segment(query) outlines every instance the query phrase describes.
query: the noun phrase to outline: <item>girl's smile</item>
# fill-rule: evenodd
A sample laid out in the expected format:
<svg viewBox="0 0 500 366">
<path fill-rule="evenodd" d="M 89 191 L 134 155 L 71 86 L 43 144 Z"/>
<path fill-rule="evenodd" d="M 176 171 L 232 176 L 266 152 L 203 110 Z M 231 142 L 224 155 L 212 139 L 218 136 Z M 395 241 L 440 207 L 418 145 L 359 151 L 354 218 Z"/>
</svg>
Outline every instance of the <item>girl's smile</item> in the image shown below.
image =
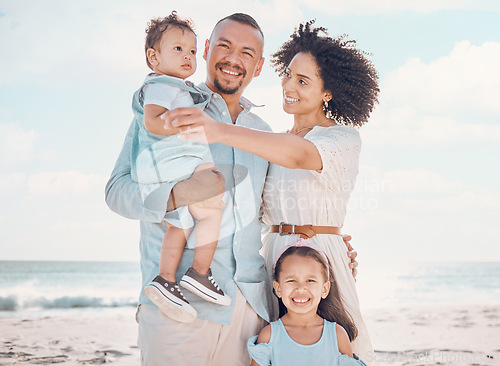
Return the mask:
<svg viewBox="0 0 500 366">
<path fill-rule="evenodd" d="M 315 315 L 320 301 L 328 295 L 331 283 L 324 278 L 322 265 L 314 258 L 297 255 L 290 255 L 283 260 L 278 281 L 274 281 L 274 286 L 276 293 L 282 300 L 289 312 L 303 313 L 307 313 L 311 312 Z"/>
</svg>

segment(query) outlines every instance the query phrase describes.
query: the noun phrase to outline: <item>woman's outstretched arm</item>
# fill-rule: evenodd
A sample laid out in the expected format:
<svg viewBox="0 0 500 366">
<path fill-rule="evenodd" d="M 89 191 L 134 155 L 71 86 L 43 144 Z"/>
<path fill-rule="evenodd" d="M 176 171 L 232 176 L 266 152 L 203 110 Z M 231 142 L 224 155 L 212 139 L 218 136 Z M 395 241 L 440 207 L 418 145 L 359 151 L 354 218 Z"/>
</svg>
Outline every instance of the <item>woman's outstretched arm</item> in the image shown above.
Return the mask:
<svg viewBox="0 0 500 366">
<path fill-rule="evenodd" d="M 187 141 L 200 141 L 210 143 L 222 143 L 259 156 L 273 163 L 288 168 L 295 169 L 322 170 L 322 163 L 320 155 L 315 145 L 306 139 L 290 134 L 261 131 L 216 121 L 199 108 L 179 108 L 168 112 L 162 116 L 168 128 L 180 128 L 181 132 L 180 139 Z"/>
</svg>

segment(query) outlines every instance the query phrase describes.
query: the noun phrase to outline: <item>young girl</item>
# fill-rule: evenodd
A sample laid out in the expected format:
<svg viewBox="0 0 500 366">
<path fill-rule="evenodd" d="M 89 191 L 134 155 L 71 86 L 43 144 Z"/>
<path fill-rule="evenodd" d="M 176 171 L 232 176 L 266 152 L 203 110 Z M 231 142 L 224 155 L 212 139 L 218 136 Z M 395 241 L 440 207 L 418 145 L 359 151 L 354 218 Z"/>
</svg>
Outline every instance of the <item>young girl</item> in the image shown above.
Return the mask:
<svg viewBox="0 0 500 366">
<path fill-rule="evenodd" d="M 193 172 L 202 169 L 214 169 L 209 149 L 206 143 L 183 142 L 177 138 L 178 129 L 164 129 L 164 122 L 160 117 L 165 111 L 181 107 L 195 106 L 202 108 L 208 101 L 208 96 L 190 82 L 184 80 L 196 71 L 196 37 L 190 21 L 179 19 L 174 11 L 169 17 L 153 19 L 148 24 L 145 48 L 147 65 L 154 71 L 147 76 L 141 88 L 134 94 L 133 105 L 137 125 L 132 152 L 132 177 L 138 182 L 145 207 L 153 209 L 162 205 L 165 210 L 170 191 L 175 184 L 189 178 Z M 208 301 L 222 305 L 229 305 L 232 301 L 219 287 L 213 278 L 210 267 L 216 248 L 224 205 L 222 201 L 223 183 L 219 180 L 218 195 L 166 214 L 167 231 L 164 236 L 160 253 L 159 275 L 146 286 L 144 291 L 146 295 L 165 315 L 179 322 L 190 322 L 196 318 L 197 312 L 189 303 L 179 288 L 176 278 L 176 274 L 190 230 L 194 224 L 191 214 L 197 221 L 195 232 L 196 242 L 192 267 L 185 273 L 180 282 L 182 286 Z"/>
<path fill-rule="evenodd" d="M 277 259 L 274 268 L 274 281 L 273 286 L 280 303 L 280 318 L 263 329 L 258 336 L 252 337 L 247 344 L 252 361 L 252 366 L 306 365 L 366 365 L 362 361 L 354 357 L 350 343 L 357 335 L 357 330 L 351 318 L 342 304 L 332 270 L 325 253 L 316 245 L 308 240 L 301 239 L 296 242 L 284 247 Z"/>
</svg>

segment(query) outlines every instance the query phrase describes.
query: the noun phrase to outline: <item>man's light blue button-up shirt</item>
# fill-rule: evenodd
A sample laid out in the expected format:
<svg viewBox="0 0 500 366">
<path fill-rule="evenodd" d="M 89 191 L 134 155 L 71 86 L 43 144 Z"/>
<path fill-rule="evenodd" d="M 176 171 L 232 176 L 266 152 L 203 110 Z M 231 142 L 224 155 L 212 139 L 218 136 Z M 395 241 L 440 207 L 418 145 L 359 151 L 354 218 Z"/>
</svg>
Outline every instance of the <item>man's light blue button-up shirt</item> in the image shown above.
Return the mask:
<svg viewBox="0 0 500 366">
<path fill-rule="evenodd" d="M 248 302 L 260 317 L 269 321 L 271 288 L 264 265 L 264 260 L 259 251 L 261 247 L 261 225 L 259 219 L 259 210 L 262 200 L 262 193 L 269 162 L 257 156 L 222 144 L 211 144 L 210 148 L 214 163 L 222 172 L 226 181 L 226 187 L 231 187 L 225 193 L 223 198 L 225 205 L 217 249 L 211 266 L 214 277 L 220 286 L 233 300 L 232 305 L 227 307 L 209 303 L 186 291 L 183 292 L 198 312 L 198 318 L 205 319 L 222 324 L 230 324 L 237 288 L 239 288 Z M 142 281 L 143 288 L 158 274 L 161 244 L 166 228 L 164 221 L 165 210 L 161 208 L 156 211 L 143 207 L 138 186 L 131 178 L 131 165 L 130 154 L 136 131 L 135 123 L 132 123 L 110 179 L 106 186 L 106 202 L 112 210 L 125 217 L 140 220 L 141 235 L 140 242 Z M 203 82 L 200 88 L 210 94 L 210 101 L 204 110 L 213 118 L 224 123 L 232 123 L 231 117 L 223 98 L 209 89 Z M 234 124 L 261 130 L 271 130 L 268 125 L 250 110 L 254 105 L 242 96 L 239 104 L 244 108 Z M 190 236 L 177 272 L 178 281 L 191 265 L 193 260 L 195 236 L 193 232 Z M 140 304 L 152 304 L 142 290 L 139 299 Z"/>
</svg>

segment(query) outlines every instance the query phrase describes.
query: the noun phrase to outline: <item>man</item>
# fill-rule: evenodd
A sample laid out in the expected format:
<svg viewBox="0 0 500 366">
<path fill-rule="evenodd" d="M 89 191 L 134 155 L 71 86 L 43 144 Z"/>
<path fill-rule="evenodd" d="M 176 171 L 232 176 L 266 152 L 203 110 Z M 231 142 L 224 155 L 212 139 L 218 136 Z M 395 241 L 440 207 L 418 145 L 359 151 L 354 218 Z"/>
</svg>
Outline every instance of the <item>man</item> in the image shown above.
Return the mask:
<svg viewBox="0 0 500 366">
<path fill-rule="evenodd" d="M 215 165 L 232 167 L 224 175 L 226 186 L 233 187 L 224 194 L 225 207 L 222 220 L 219 242 L 212 264 L 212 271 L 223 291 L 233 299 L 231 306 L 225 307 L 208 303 L 186 292 L 188 300 L 198 312 L 198 318 L 190 324 L 178 323 L 164 316 L 141 292 L 137 317 L 139 325 L 139 343 L 143 365 L 247 365 L 251 362 L 246 347 L 248 338 L 258 333 L 270 318 L 269 309 L 271 292 L 263 259 L 258 252 L 261 247 L 259 213 L 268 162 L 258 157 L 221 144 L 215 144 L 210 146 Z M 259 26 L 252 17 L 245 14 L 237 13 L 219 20 L 206 44 L 203 56 L 207 63 L 207 80 L 199 86 L 212 97 L 204 112 L 219 121 L 264 130 L 270 130 L 269 126 L 249 110 L 254 106 L 242 94 L 253 78 L 260 74 L 264 62 L 263 53 L 264 36 Z M 123 216 L 141 220 L 141 267 L 143 278 L 143 287 L 157 274 L 161 243 L 166 227 L 163 221 L 165 209 L 152 210 L 143 206 L 137 186 L 130 178 L 130 152 L 134 131 L 133 124 L 127 135 L 124 145 L 106 189 L 106 202 L 111 209 Z M 189 189 L 189 181 L 184 186 L 181 182 L 174 187 L 175 206 L 170 199 L 170 208 L 179 207 L 196 199 Z M 194 236 L 190 236 L 178 270 L 178 277 L 184 273 L 192 261 Z M 204 177 L 215 176 L 212 172 Z"/>
</svg>

